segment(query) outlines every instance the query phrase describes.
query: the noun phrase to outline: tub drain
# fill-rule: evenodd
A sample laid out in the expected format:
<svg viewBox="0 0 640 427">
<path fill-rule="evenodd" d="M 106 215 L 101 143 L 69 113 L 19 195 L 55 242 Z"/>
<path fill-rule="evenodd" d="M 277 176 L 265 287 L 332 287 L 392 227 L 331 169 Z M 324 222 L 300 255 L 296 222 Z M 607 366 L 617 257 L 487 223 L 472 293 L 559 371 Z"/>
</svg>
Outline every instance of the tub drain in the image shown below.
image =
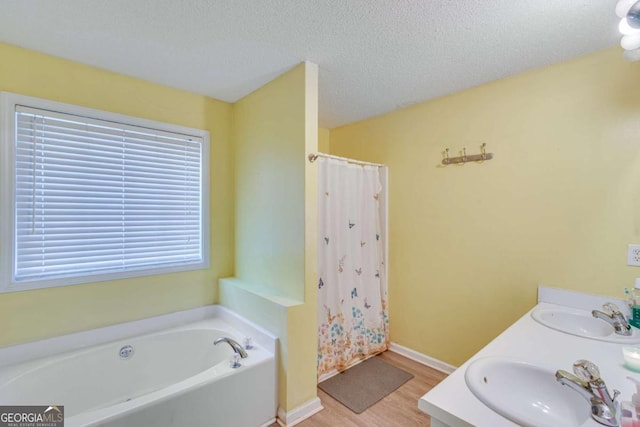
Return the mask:
<svg viewBox="0 0 640 427">
<path fill-rule="evenodd" d="M 121 359 L 127 359 L 133 356 L 134 350 L 134 349 L 131 345 L 127 345 L 122 347 L 119 351 L 119 355 Z"/>
</svg>

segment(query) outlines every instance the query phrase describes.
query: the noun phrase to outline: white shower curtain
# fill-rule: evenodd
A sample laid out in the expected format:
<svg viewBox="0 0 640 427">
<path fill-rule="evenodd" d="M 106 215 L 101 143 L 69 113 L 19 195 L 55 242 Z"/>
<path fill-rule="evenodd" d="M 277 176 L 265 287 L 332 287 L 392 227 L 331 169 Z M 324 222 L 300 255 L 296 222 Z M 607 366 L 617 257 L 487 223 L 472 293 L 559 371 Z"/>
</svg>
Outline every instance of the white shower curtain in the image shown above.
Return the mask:
<svg viewBox="0 0 640 427">
<path fill-rule="evenodd" d="M 344 370 L 359 360 L 387 349 L 389 345 L 388 328 L 387 291 L 384 257 L 383 232 L 381 221 L 381 202 L 387 198 L 382 195 L 379 167 L 354 165 L 343 161 L 318 157 L 319 177 L 318 196 L 319 200 L 318 297 L 318 375 Z"/>
</svg>

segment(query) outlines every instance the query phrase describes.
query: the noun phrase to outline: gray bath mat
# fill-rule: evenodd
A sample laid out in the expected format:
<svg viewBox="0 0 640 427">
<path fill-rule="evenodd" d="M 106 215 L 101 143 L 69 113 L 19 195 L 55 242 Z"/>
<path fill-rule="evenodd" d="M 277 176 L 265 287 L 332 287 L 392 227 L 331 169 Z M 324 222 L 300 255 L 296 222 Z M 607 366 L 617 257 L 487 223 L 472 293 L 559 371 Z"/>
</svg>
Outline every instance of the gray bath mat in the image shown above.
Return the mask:
<svg viewBox="0 0 640 427">
<path fill-rule="evenodd" d="M 406 372 L 385 362 L 378 357 L 373 357 L 357 365 L 320 383 L 318 387 L 348 408 L 357 414 L 359 414 L 398 388 L 406 382 L 413 378 L 413 375 Z"/>
</svg>

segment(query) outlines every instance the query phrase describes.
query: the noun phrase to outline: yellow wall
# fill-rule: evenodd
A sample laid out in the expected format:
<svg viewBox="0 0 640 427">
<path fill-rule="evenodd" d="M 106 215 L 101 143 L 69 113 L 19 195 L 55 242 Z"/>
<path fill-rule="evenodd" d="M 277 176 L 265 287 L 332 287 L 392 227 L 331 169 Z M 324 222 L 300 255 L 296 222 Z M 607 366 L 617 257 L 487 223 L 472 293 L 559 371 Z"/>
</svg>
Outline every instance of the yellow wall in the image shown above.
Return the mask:
<svg viewBox="0 0 640 427">
<path fill-rule="evenodd" d="M 640 269 L 626 266 L 626 244 L 640 243 L 640 65 L 625 62 L 618 47 L 585 57 L 519 75 L 379 117 L 331 130 L 331 154 L 389 164 L 390 190 L 390 324 L 392 341 L 458 366 L 535 304 L 538 283 L 610 296 L 622 296 L 622 287 L 631 286 Z M 477 153 L 483 141 L 496 158 L 486 163 L 441 167 L 442 153 L 448 146 L 454 156 L 465 145 L 469 153 Z"/>
<path fill-rule="evenodd" d="M 318 340 L 317 311 L 318 255 L 317 251 L 318 241 L 318 209 L 317 196 L 318 176 L 317 163 L 308 162 L 308 154 L 318 152 L 318 86 L 319 70 L 317 64 L 305 63 L 304 89 L 305 93 L 305 151 L 303 156 L 305 189 L 303 206 L 305 218 L 304 230 L 304 303 L 293 307 L 289 310 L 288 336 L 290 343 L 289 371 L 291 375 L 287 403 L 284 409 L 291 410 L 317 397 L 317 346 Z"/>
<path fill-rule="evenodd" d="M 330 153 L 330 130 L 325 128 L 319 128 L 318 131 L 318 151 L 321 152 L 326 153 Z"/>
<path fill-rule="evenodd" d="M 221 281 L 220 302 L 252 320 L 268 328 L 280 338 L 279 403 L 283 410 L 288 411 L 316 397 L 316 266 L 317 204 L 316 197 L 317 167 L 306 160 L 306 156 L 318 149 L 317 100 L 317 65 L 303 63 L 234 104 L 233 117 L 235 180 L 235 278 Z"/>
<path fill-rule="evenodd" d="M 211 194 L 211 268 L 205 270 L 39 290 L 0 294 L 0 346 L 87 329 L 214 303 L 216 298 L 216 278 L 233 274 L 233 209 L 232 164 L 230 160 L 230 129 L 232 105 L 202 96 L 158 85 L 5 44 L 0 43 L 0 91 L 6 91 L 191 127 L 208 130 L 210 134 Z"/>
<path fill-rule="evenodd" d="M 304 156 L 305 150 L 304 67 L 300 66 L 271 82 L 234 104 L 234 134 L 236 221 L 235 234 L 236 276 L 248 282 L 267 285 L 292 298 L 303 299 L 304 261 Z"/>
</svg>

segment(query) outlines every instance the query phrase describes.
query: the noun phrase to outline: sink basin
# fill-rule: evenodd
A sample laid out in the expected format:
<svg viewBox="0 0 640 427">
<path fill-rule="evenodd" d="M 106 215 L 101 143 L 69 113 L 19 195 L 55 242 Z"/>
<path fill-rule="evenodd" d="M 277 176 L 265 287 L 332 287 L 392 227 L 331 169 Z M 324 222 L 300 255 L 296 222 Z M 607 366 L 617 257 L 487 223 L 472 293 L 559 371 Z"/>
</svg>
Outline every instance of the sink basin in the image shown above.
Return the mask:
<svg viewBox="0 0 640 427">
<path fill-rule="evenodd" d="M 594 318 L 591 314 L 591 312 L 568 308 L 548 308 L 538 308 L 532 311 L 531 315 L 534 320 L 545 326 L 558 331 L 577 336 L 598 340 L 610 342 L 635 344 L 640 342 L 640 333 L 637 328 L 632 328 L 632 336 L 624 336 L 616 334 L 614 328 L 604 320 Z"/>
<path fill-rule="evenodd" d="M 574 391 L 556 381 L 555 374 L 557 369 L 532 364 L 522 361 L 499 357 L 484 357 L 473 362 L 466 368 L 465 381 L 472 393 L 483 403 L 497 413 L 519 425 L 536 427 L 579 426 L 585 423 L 590 417 L 590 407 L 588 402 Z"/>
</svg>

